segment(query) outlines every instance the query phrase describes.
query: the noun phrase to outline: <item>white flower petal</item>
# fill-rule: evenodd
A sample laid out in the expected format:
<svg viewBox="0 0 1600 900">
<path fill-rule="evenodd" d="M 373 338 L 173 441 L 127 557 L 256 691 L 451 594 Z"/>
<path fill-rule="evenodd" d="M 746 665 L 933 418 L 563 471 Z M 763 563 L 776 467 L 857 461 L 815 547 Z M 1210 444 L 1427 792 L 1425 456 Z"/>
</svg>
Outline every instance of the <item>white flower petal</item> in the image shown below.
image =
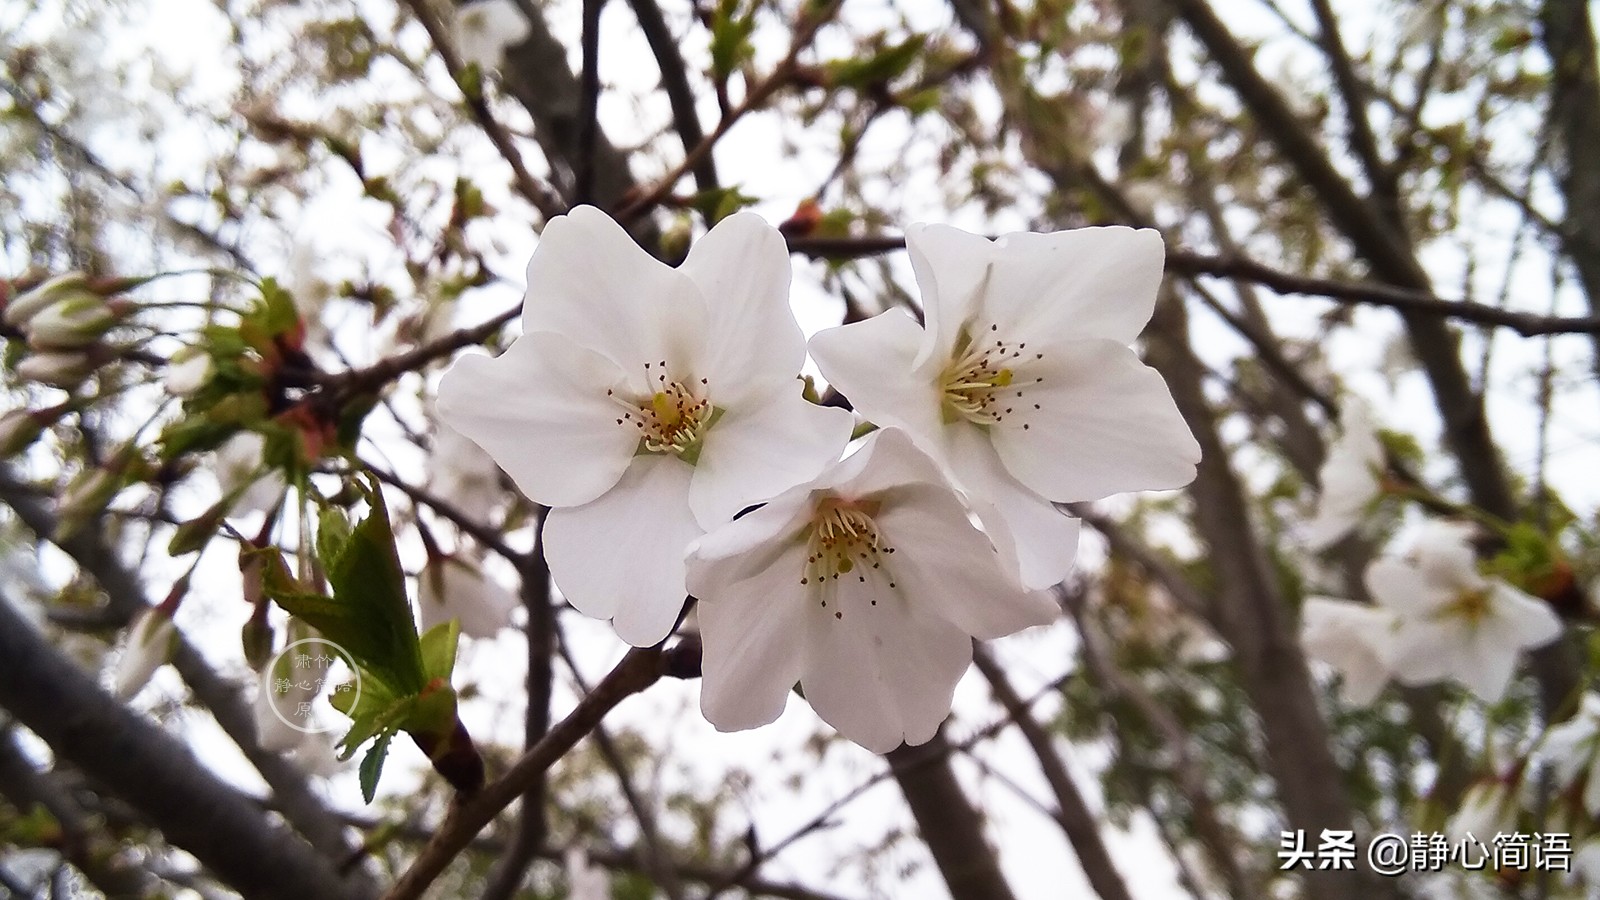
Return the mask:
<svg viewBox="0 0 1600 900">
<path fill-rule="evenodd" d="M 477 0 L 456 8 L 453 23 L 455 45 L 463 65 L 476 64 L 485 71 L 501 67 L 505 50 L 523 41 L 532 27 L 527 19 L 511 0 Z"/>
<path fill-rule="evenodd" d="M 651 257 L 610 217 L 593 207 L 581 206 L 549 222 L 527 270 L 528 291 L 523 312 L 524 332 L 554 332 L 609 359 L 621 369 L 637 393 L 647 395 L 656 388 L 643 369 L 644 362 L 665 363 L 672 373 L 695 373 L 702 367 L 708 322 L 706 302 L 689 277 Z"/>
<path fill-rule="evenodd" d="M 1531 596 L 1498 579 L 1491 579 L 1487 584 L 1494 623 L 1485 623 L 1485 628 L 1495 634 L 1496 639 L 1520 649 L 1530 649 L 1545 645 L 1556 639 L 1562 632 L 1561 620 L 1547 603 Z"/>
<path fill-rule="evenodd" d="M 945 226 L 913 226 L 907 230 L 908 248 L 922 296 L 931 339 L 917 361 L 921 364 L 935 354 L 947 355 L 963 326 L 997 325 L 1014 340 L 1106 339 L 1122 344 L 1132 343 L 1151 316 L 1161 280 L 1165 247 L 1158 232 L 1117 226 L 1086 228 L 1046 234 L 1011 233 L 992 241 Z"/>
<path fill-rule="evenodd" d="M 587 856 L 581 848 L 574 846 L 565 851 L 565 871 L 568 884 L 567 900 L 613 900 L 609 876 L 604 870 L 589 863 Z"/>
<path fill-rule="evenodd" d="M 1422 527 L 1413 546 L 1412 554 L 1419 570 L 1431 583 L 1444 590 L 1475 589 L 1482 587 L 1485 582 L 1478 570 L 1476 553 L 1470 541 L 1477 527 L 1469 523 L 1435 519 L 1429 521 Z"/>
<path fill-rule="evenodd" d="M 940 400 L 930 374 L 924 378 L 912 364 L 925 335 L 922 329 L 904 310 L 892 309 L 870 319 L 818 332 L 809 343 L 810 352 L 825 379 L 849 399 L 856 410 L 875 424 L 904 428 L 928 450 L 934 450 L 941 427 Z"/>
<path fill-rule="evenodd" d="M 629 464 L 638 445 L 637 433 L 615 421 L 621 417 L 620 408 L 605 392 L 618 383 L 621 373 L 600 355 L 553 334 L 535 333 L 522 335 L 498 358 L 470 355 L 459 358 L 441 380 L 437 403 L 439 415 L 446 423 L 485 449 L 531 500 L 557 508 L 587 503 L 614 486 Z"/>
<path fill-rule="evenodd" d="M 519 598 L 487 578 L 484 572 L 475 565 L 459 558 L 441 558 L 430 562 L 418 576 L 418 599 L 420 630 L 424 632 L 453 619 L 458 620 L 461 634 L 477 638 L 490 638 L 511 623 L 513 613 L 521 604 Z"/>
<path fill-rule="evenodd" d="M 1045 234 L 1013 232 L 997 240 L 996 269 L 985 298 L 984 312 L 1005 331 L 1020 339 L 1105 339 L 1124 345 L 1132 343 L 1152 316 L 1162 275 L 1165 247 L 1159 232 L 1108 225 Z"/>
<path fill-rule="evenodd" d="M 1315 551 L 1331 546 L 1357 527 L 1369 505 L 1381 494 L 1381 484 L 1375 472 L 1384 465 L 1383 450 L 1366 405 L 1358 400 L 1347 400 L 1341 416 L 1342 433 L 1332 444 L 1318 475 L 1320 491 L 1315 516 L 1306 529 L 1306 543 Z"/>
<path fill-rule="evenodd" d="M 250 430 L 236 433 L 216 450 L 216 478 L 223 495 L 238 493 L 228 513 L 233 516 L 243 516 L 255 512 L 265 512 L 274 507 L 287 489 L 282 473 L 275 469 L 263 472 L 264 435 Z"/>
<path fill-rule="evenodd" d="M 428 469 L 430 491 L 437 497 L 450 503 L 462 512 L 473 515 L 480 521 L 487 521 L 488 513 L 514 492 L 502 489 L 499 466 L 475 442 L 441 422 L 436 428 Z"/>
<path fill-rule="evenodd" d="M 1002 574 L 1004 563 L 988 537 L 974 528 L 952 488 L 934 482 L 899 488 L 882 495 L 884 506 L 875 518 L 887 542 L 898 549 L 892 562 L 893 575 L 911 602 L 928 604 L 932 611 L 978 639 L 992 639 L 1057 620 L 1061 610 L 1047 591 L 1029 591 Z"/>
<path fill-rule="evenodd" d="M 772 722 L 783 712 L 790 689 L 800 680 L 804 661 L 802 634 L 808 597 L 799 580 L 805 570 L 805 546 L 800 542 L 769 544 L 776 551 L 712 560 L 690 559 L 690 582 L 701 599 L 696 608 L 703 641 L 701 707 L 706 719 L 721 731 L 751 729 Z M 772 541 L 764 522 L 746 523 L 749 516 L 721 530 Z"/>
<path fill-rule="evenodd" d="M 805 340 L 788 303 L 791 271 L 787 246 L 781 234 L 755 213 L 743 212 L 727 217 L 692 245 L 688 256 L 679 269 L 699 288 L 708 308 L 709 324 L 706 340 L 710 351 L 702 374 L 710 379 L 712 395 L 719 406 L 730 407 L 793 382 L 806 360 Z"/>
<path fill-rule="evenodd" d="M 1461 660 L 1466 649 L 1461 643 L 1461 635 L 1458 629 L 1429 619 L 1410 618 L 1402 614 L 1394 631 L 1388 660 L 1398 680 L 1409 685 L 1427 684 L 1451 678 L 1465 666 Z"/>
<path fill-rule="evenodd" d="M 672 456 L 643 456 L 637 458 L 613 489 L 586 505 L 550 510 L 543 528 L 543 545 L 554 581 L 571 604 L 588 616 L 610 620 L 621 638 L 634 646 L 652 646 L 668 636 L 687 597 L 684 556 L 691 543 L 703 533 L 687 505 L 693 467 Z"/>
<path fill-rule="evenodd" d="M 812 404 L 802 397 L 799 382 L 790 377 L 768 392 L 750 398 L 745 406 L 730 408 L 707 432 L 696 466 L 689 500 L 698 520 L 707 530 L 730 520 L 740 509 L 767 500 L 796 485 L 810 482 L 839 457 L 849 439 L 854 420 L 848 411 Z"/>
<path fill-rule="evenodd" d="M 1375 602 L 1404 616 L 1428 616 L 1450 600 L 1450 596 L 1431 584 L 1413 564 L 1393 557 L 1382 557 L 1370 563 L 1364 574 L 1364 583 Z"/>
<path fill-rule="evenodd" d="M 1368 705 L 1375 699 L 1390 676 L 1390 648 L 1393 636 L 1394 615 L 1386 610 L 1353 602 L 1319 597 L 1308 598 L 1302 610 L 1301 640 L 1309 655 L 1334 667 L 1343 677 L 1343 695 L 1352 705 Z"/>
<path fill-rule="evenodd" d="M 1343 678 L 1340 688 L 1340 694 L 1346 704 L 1353 706 L 1369 706 L 1375 701 L 1389 681 L 1389 674 L 1384 668 L 1373 666 L 1369 667 L 1340 671 Z"/>
<path fill-rule="evenodd" d="M 787 492 L 740 518 L 714 530 L 695 541 L 690 549 L 691 561 L 731 565 L 689 567 L 688 591 L 698 597 L 710 594 L 733 583 L 753 577 L 786 548 L 763 545 L 787 543 L 802 527 L 803 521 L 810 516 L 814 504 L 808 485 Z"/>
<path fill-rule="evenodd" d="M 1518 649 L 1503 644 L 1495 637 L 1485 632 L 1468 638 L 1468 643 L 1463 652 L 1451 652 L 1447 654 L 1454 662 L 1449 675 L 1486 702 L 1495 703 L 1502 698 L 1512 679 L 1518 658 Z"/>
<path fill-rule="evenodd" d="M 128 629 L 126 643 L 112 671 L 112 690 L 117 698 L 125 701 L 133 698 L 149 681 L 155 672 L 170 660 L 177 633 L 170 614 L 151 608 L 143 611 Z"/>
<path fill-rule="evenodd" d="M 1593 816 L 1600 816 L 1600 770 L 1591 765 L 1583 796 L 1584 808 Z"/>
<path fill-rule="evenodd" d="M 929 740 L 949 713 L 954 688 L 971 661 L 971 638 L 954 625 L 938 618 L 914 614 L 904 596 L 889 595 L 873 607 L 866 602 L 874 587 L 845 579 L 835 583 L 837 591 L 828 609 L 809 605 L 805 667 L 801 680 L 804 696 L 819 716 L 848 738 L 876 753 L 885 753 L 904 743 L 915 745 Z"/>
<path fill-rule="evenodd" d="M 949 355 L 963 326 L 978 314 L 983 298 L 995 276 L 995 246 L 989 239 L 945 225 L 912 224 L 906 231 L 907 248 L 921 295 L 927 335 L 921 335 L 913 364 L 918 367 L 930 362 L 942 363 Z"/>
<path fill-rule="evenodd" d="M 1561 789 L 1570 786 L 1595 758 L 1595 722 L 1585 717 L 1580 717 L 1550 728 L 1540 744 L 1539 758 L 1553 767 L 1556 786 Z"/>
<path fill-rule="evenodd" d="M 1200 455 L 1199 445 L 1179 413 L 1164 380 L 1126 347 L 1106 340 L 1064 343 L 1027 371 L 1045 379 L 1016 402 L 1040 405 L 989 429 L 1002 462 L 1020 482 L 1049 499 L 1061 502 L 1093 500 L 1125 491 L 1172 489 L 1192 482 Z"/>
<path fill-rule="evenodd" d="M 1017 572 L 1024 587 L 1039 589 L 1055 586 L 1068 576 L 1075 562 L 1081 524 L 1017 481 L 1002 465 L 995 449 L 985 435 L 974 426 L 959 423 L 947 430 L 947 457 L 960 488 L 967 494 L 969 502 L 1010 569 Z"/>
<path fill-rule="evenodd" d="M 182 352 L 175 356 L 164 378 L 164 385 L 167 391 L 175 397 L 186 398 L 193 396 L 210 381 L 212 374 L 212 364 L 211 357 L 203 351 L 190 349 L 185 356 Z"/>
</svg>

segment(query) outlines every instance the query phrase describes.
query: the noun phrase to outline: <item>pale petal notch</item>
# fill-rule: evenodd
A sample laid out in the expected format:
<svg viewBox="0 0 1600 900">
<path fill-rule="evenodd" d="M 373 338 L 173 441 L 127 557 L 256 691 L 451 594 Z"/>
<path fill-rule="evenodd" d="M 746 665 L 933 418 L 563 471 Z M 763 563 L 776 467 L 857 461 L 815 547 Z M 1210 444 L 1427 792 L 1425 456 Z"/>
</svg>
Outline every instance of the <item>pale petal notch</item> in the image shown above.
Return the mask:
<svg viewBox="0 0 1600 900">
<path fill-rule="evenodd" d="M 643 362 L 667 362 L 671 372 L 688 374 L 700 368 L 707 322 L 706 304 L 688 277 L 650 256 L 610 217 L 594 207 L 581 206 L 549 222 L 526 271 L 528 287 L 522 317 L 524 333 L 554 332 L 606 357 L 623 370 L 637 391 L 654 390 L 643 372 Z"/>
<path fill-rule="evenodd" d="M 913 364 L 924 335 L 922 329 L 905 311 L 894 309 L 864 321 L 821 331 L 812 338 L 808 347 L 824 378 L 849 399 L 856 411 L 879 426 L 897 426 L 907 430 L 920 442 L 936 442 L 941 426 L 939 394 L 932 375 L 923 378 Z"/>
<path fill-rule="evenodd" d="M 743 212 L 725 218 L 694 244 L 679 270 L 698 287 L 708 310 L 707 344 L 710 349 L 701 377 L 708 377 L 714 401 L 720 406 L 734 407 L 754 396 L 780 387 L 798 376 L 806 358 L 805 340 L 788 302 L 791 273 L 788 248 L 781 234 L 755 213 Z"/>
<path fill-rule="evenodd" d="M 684 557 L 691 543 L 702 534 L 687 504 L 692 467 L 672 456 L 638 457 L 612 490 L 584 506 L 550 510 L 543 528 L 543 546 L 554 581 L 570 604 L 589 617 L 612 620 L 619 637 L 633 646 L 645 647 L 660 643 L 670 632 L 687 597 Z"/>
<path fill-rule="evenodd" d="M 1159 233 L 1151 229 L 1134 229 L 1123 226 L 1102 226 L 1043 234 L 1030 232 L 1006 234 L 997 241 L 995 269 L 979 316 L 990 320 L 977 325 L 997 324 L 1008 340 L 1045 341 L 1103 339 L 1124 345 L 1132 344 L 1152 316 L 1163 272 L 1165 245 Z"/>
<path fill-rule="evenodd" d="M 912 603 L 922 604 L 976 638 L 993 639 L 1057 620 L 1061 611 L 1047 591 L 1026 591 L 1004 567 L 1004 561 L 986 536 L 973 527 L 954 492 L 939 484 L 921 484 L 899 488 L 883 496 L 884 506 L 877 520 L 885 539 L 898 550 L 892 561 L 892 574 Z"/>
<path fill-rule="evenodd" d="M 637 434 L 616 423 L 620 409 L 605 393 L 621 378 L 617 368 L 599 355 L 552 334 L 526 334 L 516 340 L 500 357 L 492 358 L 474 354 L 460 357 L 441 380 L 437 400 L 438 413 L 447 424 L 483 448 L 531 500 L 552 507 L 579 505 L 595 499 L 614 485 L 626 469 L 638 443 Z"/>
</svg>

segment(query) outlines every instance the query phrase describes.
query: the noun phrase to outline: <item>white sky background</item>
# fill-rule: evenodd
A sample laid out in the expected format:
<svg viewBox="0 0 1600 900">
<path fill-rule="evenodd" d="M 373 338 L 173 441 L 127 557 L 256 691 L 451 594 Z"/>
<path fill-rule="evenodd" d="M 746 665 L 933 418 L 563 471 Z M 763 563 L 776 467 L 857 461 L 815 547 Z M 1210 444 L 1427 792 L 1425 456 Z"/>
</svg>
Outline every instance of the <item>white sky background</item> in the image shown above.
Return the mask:
<svg viewBox="0 0 1600 900">
<path fill-rule="evenodd" d="M 697 715 L 698 683 L 666 682 L 624 705 L 614 716 L 673 750 L 692 770 L 662 774 L 710 789 L 724 782 L 729 764 L 749 770 L 755 779 L 746 805 L 764 843 L 775 841 L 879 769 L 880 761 L 850 744 L 829 747 L 822 766 L 802 746 L 815 729 L 811 710 L 795 699 L 779 723 L 754 732 L 719 736 Z M 229 104 L 237 82 L 225 65 L 226 23 L 205 0 L 158 0 L 142 11 L 137 40 L 108 47 L 91 33 L 79 36 L 81 50 L 96 57 L 135 60 L 148 51 L 179 78 L 183 99 L 198 105 Z M 991 835 L 1020 899 L 1037 900 L 1077 895 L 1082 878 L 1062 833 L 1000 781 L 961 759 L 956 769 L 991 820 Z M 776 149 L 796 130 L 764 112 L 741 122 L 718 147 L 716 158 L 723 182 L 765 199 L 756 209 L 776 224 L 833 168 L 828 138 L 773 166 Z M 1334 369 L 1373 404 L 1387 425 L 1420 428 L 1425 446 L 1436 441 L 1431 396 L 1416 372 L 1391 380 L 1382 373 L 1397 326 L 1394 315 L 1377 309 L 1357 312 L 1356 322 L 1326 345 Z M 295 243 L 315 248 L 317 274 L 327 281 L 392 267 L 397 261 L 386 245 L 387 209 L 355 198 L 352 184 L 334 184 L 304 210 Z M 797 880 L 851 897 L 869 896 L 856 869 L 833 870 L 834 861 L 890 828 L 912 828 L 892 783 L 885 783 L 842 812 L 838 826 L 807 837 L 762 870 L 768 878 Z M 653 90 L 657 72 L 624 4 L 611 3 L 604 18 L 602 76 L 616 91 L 602 98 L 601 117 L 615 140 L 668 124 L 664 101 L 639 111 L 620 95 Z M 484 691 L 463 709 L 472 734 L 519 744 L 524 653 L 520 636 L 504 632 L 498 640 L 466 645 L 461 671 Z M 1511 465 L 1525 475 L 1537 450 L 1532 376 L 1540 362 L 1538 343 L 1502 334 L 1490 373 L 1492 422 Z M 1592 475 L 1600 429 L 1594 385 L 1563 394 L 1550 431 L 1550 479 L 1579 512 L 1592 511 L 1600 497 L 1600 482 Z M 179 618 L 186 630 L 220 652 L 213 661 L 246 678 L 233 648 L 244 613 L 226 554 L 218 554 Z M 940 221 L 988 233 L 1027 228 L 1039 211 L 1023 208 L 991 219 L 972 207 L 951 212 L 931 158 L 893 198 L 917 220 Z M 1074 651 L 1068 628 L 1026 633 L 994 644 L 1025 697 L 1056 676 Z M 1105 830 L 1120 869 L 1139 898 L 1162 898 L 1174 893 L 1172 868 L 1146 822 L 1129 834 Z M 493 268 L 510 281 L 470 293 L 457 313 L 457 324 L 471 324 L 518 301 L 523 268 L 538 238 L 528 229 L 494 233 L 500 252 Z M 562 620 L 592 683 L 625 650 L 609 629 L 568 610 Z M 842 304 L 820 287 L 822 267 L 796 258 L 795 309 L 807 333 L 837 323 Z M 262 785 L 207 717 L 184 713 L 184 727 L 208 762 L 256 790 Z M 1049 796 L 1026 748 L 1011 729 L 979 754 L 1034 798 Z M 167 119 L 160 120 L 162 169 L 178 173 L 208 155 L 204 125 Z M 929 0 L 909 5 L 853 0 L 848 15 L 862 29 L 877 15 L 889 24 L 903 8 L 919 27 L 949 27 L 945 5 Z M 880 874 L 878 897 L 942 896 L 944 886 L 923 853 L 899 850 L 889 860 L 922 859 L 924 865 L 904 881 L 890 868 Z M 997 714 L 980 677 L 970 674 L 960 687 L 950 737 L 956 741 Z M 1320 341 L 1318 318 L 1327 303 L 1267 295 L 1283 334 Z M 1514 305 L 1542 311 L 1550 291 L 1539 253 L 1531 253 L 1515 278 Z M 1241 341 L 1218 322 L 1197 313 L 1197 347 L 1218 362 L 1237 351 Z M 402 740 L 385 773 L 383 792 L 397 797 L 414 789 L 417 754 Z M 906 127 L 890 121 L 877 127 L 862 151 L 863 164 L 901 153 Z M 1339 3 L 1357 45 L 1366 27 L 1386 27 L 1386 5 Z M 1464 253 L 1435 246 L 1425 256 L 1443 285 L 1460 284 Z M 1094 795 L 1093 768 L 1103 762 L 1105 747 L 1069 747 L 1080 787 Z M 382 340 L 360 332 L 356 323 L 339 331 L 340 343 L 358 364 L 381 350 Z M 548 10 L 556 35 L 577 48 L 577 2 L 562 0 Z M 106 146 L 100 134 L 102 153 L 137 170 L 149 152 L 132 140 Z M 1478 299 L 1492 299 L 1503 276 L 1503 261 L 1479 259 Z M 296 246 L 263 233 L 256 257 L 288 266 Z M 329 795 L 344 809 L 361 805 L 353 775 L 332 780 Z M 491 149 L 478 140 L 460 167 L 502 171 Z M 1508 234 L 1515 224 L 1501 208 L 1490 208 L 1478 223 L 1484 233 Z M 1559 357 L 1582 360 L 1589 351 L 1585 340 L 1565 337 L 1554 342 Z M 179 694 L 175 674 L 165 670 L 144 703 Z M 491 176 L 478 179 L 494 204 L 520 209 Z M 763 69 L 784 51 L 769 32 L 757 39 Z M 1268 54 L 1262 66 L 1311 70 L 1315 62 Z M 705 35 L 697 29 L 681 46 L 691 60 L 705 56 Z M 1555 313 L 1582 314 L 1575 289 L 1560 292 Z M 423 469 L 419 453 L 399 449 L 392 454 L 401 471 Z M 375 172 L 385 167 L 382 141 L 362 145 Z M 374 435 L 394 434 L 392 423 L 373 417 Z M 902 253 L 894 262 L 905 285 L 913 283 Z M 700 113 L 708 127 L 717 117 L 708 95 Z M 558 718 L 575 698 L 568 689 L 557 696 Z M 844 45 L 825 31 L 820 46 L 839 52 Z M 185 159 L 179 134 L 192 134 L 193 156 Z M 1047 718 L 1058 701 L 1049 698 L 1036 708 Z M 797 793 L 783 783 L 790 773 L 801 776 Z M 746 823 L 731 815 L 727 825 L 736 835 Z M 656 175 L 640 164 L 636 176 Z M 426 40 L 415 28 L 407 40 Z"/>
</svg>

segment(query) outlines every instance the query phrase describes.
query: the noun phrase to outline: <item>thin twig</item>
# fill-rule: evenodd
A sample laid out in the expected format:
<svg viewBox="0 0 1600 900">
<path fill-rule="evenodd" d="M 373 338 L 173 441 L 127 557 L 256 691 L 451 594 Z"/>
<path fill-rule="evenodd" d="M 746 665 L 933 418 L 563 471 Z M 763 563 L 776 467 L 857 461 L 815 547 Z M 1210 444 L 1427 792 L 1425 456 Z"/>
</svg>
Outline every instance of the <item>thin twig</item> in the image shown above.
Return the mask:
<svg viewBox="0 0 1600 900">
<path fill-rule="evenodd" d="M 1168 271 L 1193 276 L 1210 276 L 1243 280 L 1272 289 L 1280 294 L 1312 296 L 1342 303 L 1388 307 L 1403 313 L 1412 313 L 1506 328 L 1527 337 L 1566 334 L 1600 334 L 1600 316 L 1564 317 L 1508 310 L 1485 304 L 1444 299 L 1433 294 L 1370 281 L 1348 281 L 1293 274 L 1246 257 L 1234 255 L 1210 255 L 1172 248 L 1165 256 Z M 852 259 L 905 249 L 905 240 L 901 236 L 879 235 L 841 238 L 792 237 L 788 241 L 790 252 L 813 258 L 830 259 Z"/>
<path fill-rule="evenodd" d="M 715 129 L 686 154 L 685 158 L 664 177 L 617 213 L 617 219 L 625 224 L 651 210 L 669 196 L 677 182 L 710 155 L 717 142 L 746 114 L 759 108 L 778 90 L 789 83 L 798 63 L 798 55 L 808 47 L 819 29 L 833 17 L 843 0 L 833 0 L 820 8 L 803 12 L 794 27 L 793 36 L 788 52 L 769 75 L 750 88 L 743 100 L 719 121 Z"/>
</svg>

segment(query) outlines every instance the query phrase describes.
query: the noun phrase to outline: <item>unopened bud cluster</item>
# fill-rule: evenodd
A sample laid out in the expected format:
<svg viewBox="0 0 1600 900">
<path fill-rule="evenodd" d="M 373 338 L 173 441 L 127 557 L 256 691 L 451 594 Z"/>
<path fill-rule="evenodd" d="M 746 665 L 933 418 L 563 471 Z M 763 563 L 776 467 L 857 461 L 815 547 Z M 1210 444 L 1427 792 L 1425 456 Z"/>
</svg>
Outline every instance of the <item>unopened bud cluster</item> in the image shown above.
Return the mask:
<svg viewBox="0 0 1600 900">
<path fill-rule="evenodd" d="M 81 272 L 70 272 L 52 278 L 13 299 L 5 306 L 2 318 L 6 326 L 19 332 L 26 341 L 27 353 L 16 365 L 16 372 L 22 379 L 68 390 L 73 390 L 98 368 L 115 355 L 103 340 L 108 332 L 123 322 L 134 307 L 126 301 L 108 298 L 108 294 Z"/>
</svg>

